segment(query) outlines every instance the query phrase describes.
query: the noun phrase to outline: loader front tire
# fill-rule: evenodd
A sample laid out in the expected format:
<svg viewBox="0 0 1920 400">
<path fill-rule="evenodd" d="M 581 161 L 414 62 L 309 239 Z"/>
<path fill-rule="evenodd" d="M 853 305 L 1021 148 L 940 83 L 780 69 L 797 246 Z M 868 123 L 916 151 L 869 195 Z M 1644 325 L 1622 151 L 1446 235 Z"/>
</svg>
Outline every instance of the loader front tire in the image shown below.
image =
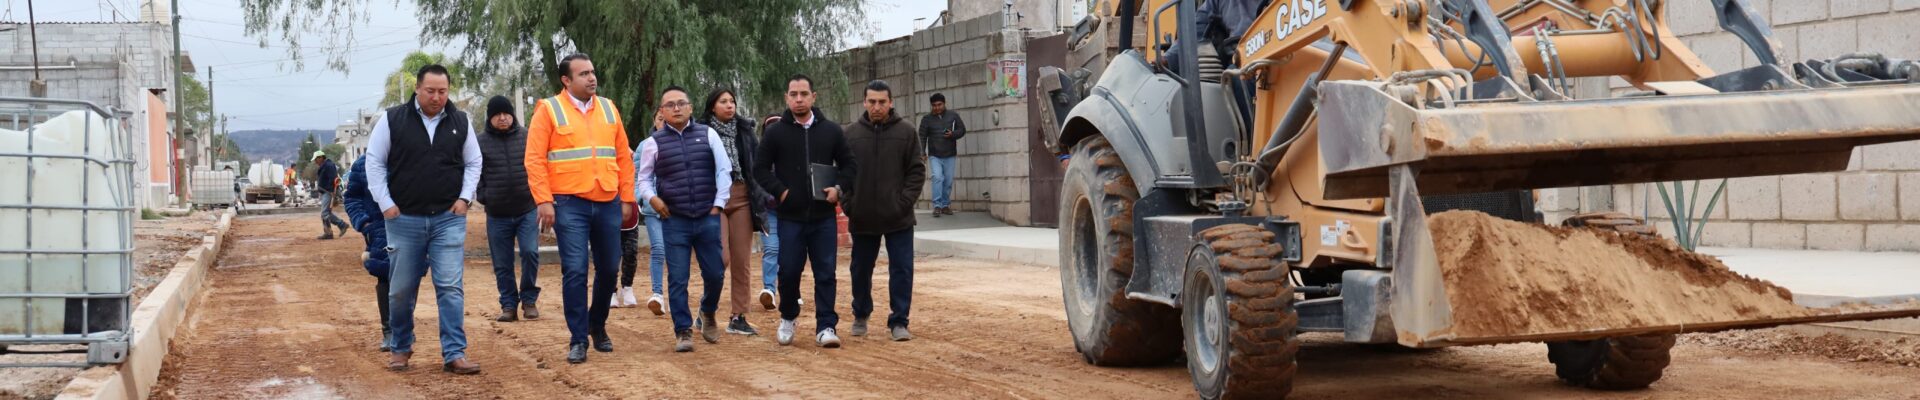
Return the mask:
<svg viewBox="0 0 1920 400">
<path fill-rule="evenodd" d="M 1671 359 L 1670 352 L 1676 341 L 1675 334 L 1654 334 L 1579 341 L 1548 342 L 1549 358 L 1555 365 L 1557 377 L 1567 384 L 1604 390 L 1625 390 L 1642 389 L 1661 379 Z M 1589 228 L 1634 235 L 1654 236 L 1656 231 L 1641 220 L 1622 213 L 1594 213 L 1574 216 L 1562 222 L 1564 226 Z"/>
<path fill-rule="evenodd" d="M 1060 215 L 1066 217 L 1059 237 L 1063 298 L 1069 325 L 1076 348 L 1090 364 L 1108 366 L 1130 366 L 1164 364 L 1180 355 L 1179 313 L 1170 307 L 1126 298 L 1125 287 L 1134 269 L 1134 245 L 1133 208 L 1140 195 L 1117 152 L 1103 137 L 1093 136 L 1075 145 L 1063 182 Z"/>
<path fill-rule="evenodd" d="M 1298 315 L 1293 307 L 1294 293 L 1280 243 L 1275 242 L 1273 233 L 1257 226 L 1231 223 L 1201 231 L 1202 242 L 1190 252 L 1180 301 L 1187 365 L 1197 392 L 1204 399 L 1283 399 L 1290 392 L 1296 369 Z"/>
</svg>

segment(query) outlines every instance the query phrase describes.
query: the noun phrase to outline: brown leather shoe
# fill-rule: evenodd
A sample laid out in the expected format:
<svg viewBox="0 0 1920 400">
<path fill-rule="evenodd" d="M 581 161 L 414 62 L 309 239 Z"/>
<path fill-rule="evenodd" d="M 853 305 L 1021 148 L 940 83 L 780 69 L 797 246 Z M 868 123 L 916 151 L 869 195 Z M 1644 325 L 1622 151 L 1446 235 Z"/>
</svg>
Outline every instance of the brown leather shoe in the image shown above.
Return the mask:
<svg viewBox="0 0 1920 400">
<path fill-rule="evenodd" d="M 495 320 L 499 322 L 515 322 L 519 320 L 516 314 L 516 309 L 512 308 L 505 308 L 502 312 Z"/>
<path fill-rule="evenodd" d="M 539 312 L 537 306 L 532 303 L 524 303 L 522 306 L 522 317 L 529 320 L 539 319 Z"/>
<path fill-rule="evenodd" d="M 409 369 L 409 360 L 412 354 L 411 352 L 396 352 L 391 353 L 387 368 L 391 371 L 404 371 Z"/>
<path fill-rule="evenodd" d="M 443 365 L 443 371 L 455 374 L 464 375 L 472 375 L 480 372 L 480 365 L 471 361 L 464 357 L 452 361 Z"/>
</svg>

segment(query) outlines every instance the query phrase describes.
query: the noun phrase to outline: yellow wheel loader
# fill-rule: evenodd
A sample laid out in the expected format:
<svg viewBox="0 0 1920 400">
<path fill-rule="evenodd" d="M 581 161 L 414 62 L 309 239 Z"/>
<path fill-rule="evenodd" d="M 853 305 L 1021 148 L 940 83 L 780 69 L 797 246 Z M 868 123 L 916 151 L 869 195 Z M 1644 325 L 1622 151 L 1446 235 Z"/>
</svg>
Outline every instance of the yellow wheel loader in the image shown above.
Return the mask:
<svg viewBox="0 0 1920 400">
<path fill-rule="evenodd" d="M 1856 146 L 1920 139 L 1920 63 L 1868 54 L 1787 64 L 1777 57 L 1769 28 L 1743 0 L 1103 0 L 1070 39 L 1068 67 L 1038 70 L 1056 126 L 1047 138 L 1054 151 L 1070 156 L 1061 194 L 1061 269 L 1065 306 L 1076 348 L 1093 365 L 1142 365 L 1184 359 L 1202 398 L 1279 398 L 1291 390 L 1297 348 L 1299 332 L 1339 332 L 1346 342 L 1425 347 L 1546 341 L 1560 378 L 1571 384 L 1606 389 L 1642 389 L 1660 378 L 1676 334 L 1812 322 L 1920 316 L 1920 310 L 1855 310 L 1798 316 L 1517 334 L 1465 334 L 1457 331 L 1449 290 L 1485 290 L 1473 296 L 1513 295 L 1486 288 L 1447 287 L 1426 216 L 1445 210 L 1473 210 L 1516 221 L 1544 224 L 1533 203 L 1532 189 L 1842 171 Z M 1711 1 L 1720 26 L 1742 40 L 1761 65 L 1715 74 L 1667 28 L 1666 6 L 1673 1 Z M 1633 85 L 1633 94 L 1574 99 L 1573 78 L 1617 77 Z M 1646 233 L 1651 229 L 1624 215 L 1591 215 L 1559 223 Z"/>
</svg>

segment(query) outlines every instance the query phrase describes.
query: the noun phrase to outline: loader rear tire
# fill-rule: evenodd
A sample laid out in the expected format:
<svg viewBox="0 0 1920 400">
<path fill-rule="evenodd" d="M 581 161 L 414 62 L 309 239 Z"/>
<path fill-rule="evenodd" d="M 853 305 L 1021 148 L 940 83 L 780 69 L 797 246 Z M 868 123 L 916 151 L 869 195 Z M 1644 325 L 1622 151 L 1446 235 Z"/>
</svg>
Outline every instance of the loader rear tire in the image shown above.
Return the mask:
<svg viewBox="0 0 1920 400">
<path fill-rule="evenodd" d="M 1657 334 L 1653 335 L 1620 337 L 1592 340 L 1548 343 L 1549 359 L 1555 364 L 1558 377 L 1566 384 L 1604 390 L 1629 390 L 1645 388 L 1662 378 L 1664 370 L 1671 362 L 1670 351 L 1676 341 L 1676 334 Z"/>
<path fill-rule="evenodd" d="M 1093 136 L 1075 145 L 1063 182 L 1060 215 L 1066 216 L 1059 239 L 1064 306 L 1076 348 L 1090 364 L 1108 366 L 1163 365 L 1180 355 L 1179 313 L 1171 307 L 1126 298 L 1125 286 L 1135 268 L 1134 247 L 1133 208 L 1140 195 L 1118 154 L 1104 138 Z"/>
<path fill-rule="evenodd" d="M 1677 340 L 1675 334 L 1654 334 L 1656 335 L 1631 336 L 1579 341 L 1548 342 L 1549 358 L 1555 365 L 1558 377 L 1567 384 L 1605 390 L 1629 390 L 1645 388 L 1662 378 L 1664 369 L 1669 365 L 1671 349 Z M 1655 237 L 1655 230 L 1641 220 L 1622 213 L 1594 213 L 1573 216 L 1564 221 L 1562 225 L 1570 227 L 1583 227 Z"/>
<path fill-rule="evenodd" d="M 1289 268 L 1281 258 L 1283 252 L 1273 233 L 1257 226 L 1231 223 L 1201 231 L 1202 242 L 1190 252 L 1181 296 L 1183 336 L 1188 368 L 1198 394 L 1204 399 L 1282 399 L 1290 392 L 1296 369 L 1298 315 L 1293 306 L 1294 292 L 1289 279 Z"/>
</svg>

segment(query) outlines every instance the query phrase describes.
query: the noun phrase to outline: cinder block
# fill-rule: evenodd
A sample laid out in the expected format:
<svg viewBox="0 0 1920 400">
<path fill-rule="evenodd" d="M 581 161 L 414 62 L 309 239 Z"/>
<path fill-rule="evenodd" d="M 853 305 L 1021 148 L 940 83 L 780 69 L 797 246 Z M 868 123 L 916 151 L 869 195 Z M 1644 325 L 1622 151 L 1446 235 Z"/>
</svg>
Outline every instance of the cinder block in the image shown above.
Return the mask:
<svg viewBox="0 0 1920 400">
<path fill-rule="evenodd" d="M 1806 245 L 1806 225 L 1793 223 L 1754 223 L 1752 229 L 1752 241 L 1751 246 L 1757 248 L 1786 249 L 1803 249 Z"/>
<path fill-rule="evenodd" d="M 1743 62 L 1743 56 L 1748 53 L 1745 44 L 1731 33 L 1714 33 L 1682 40 L 1716 73 L 1724 73 L 1739 70 Z"/>
<path fill-rule="evenodd" d="M 1810 221 L 1826 221 L 1835 219 L 1837 207 L 1835 176 L 1828 174 L 1800 174 L 1780 177 L 1781 205 L 1782 217 L 1787 220 Z"/>
<path fill-rule="evenodd" d="M 1874 224 L 1867 227 L 1865 238 L 1865 249 L 1871 251 L 1920 251 L 1920 224 Z"/>
<path fill-rule="evenodd" d="M 1771 10 L 1772 15 L 1771 22 L 1776 25 L 1784 25 L 1826 19 L 1828 15 L 1828 0 L 1786 0 L 1772 5 Z"/>
<path fill-rule="evenodd" d="M 1906 173 L 1901 175 L 1898 185 L 1900 194 L 1899 199 L 1902 219 L 1910 221 L 1920 221 L 1920 173 Z"/>
<path fill-rule="evenodd" d="M 1831 0 L 1829 18 L 1841 18 L 1876 13 L 1883 13 L 1889 11 L 1890 0 Z"/>
<path fill-rule="evenodd" d="M 1863 226 L 1858 224 L 1809 224 L 1807 231 L 1808 249 L 1823 250 L 1858 251 L 1864 249 Z"/>
<path fill-rule="evenodd" d="M 1675 35 L 1686 36 L 1721 31 L 1718 25 L 1712 9 L 1712 2 L 1704 1 L 1676 1 L 1666 3 L 1669 26 Z"/>
<path fill-rule="evenodd" d="M 1858 49 L 1857 20 L 1847 19 L 1808 24 L 1799 27 L 1799 44 L 1800 48 L 1799 57 L 1810 59 L 1823 59 L 1835 57 L 1853 52 Z M 1808 1 L 1807 4 L 1825 4 L 1820 1 Z"/>
<path fill-rule="evenodd" d="M 1701 236 L 1699 245 L 1721 247 L 1751 247 L 1751 224 L 1743 222 L 1712 221 L 1704 225 L 1704 231 Z"/>
<path fill-rule="evenodd" d="M 1897 175 L 1882 173 L 1842 174 L 1838 179 L 1840 214 L 1843 219 L 1859 221 L 1879 221 L 1894 220 L 1898 218 L 1897 196 L 1896 187 Z"/>
<path fill-rule="evenodd" d="M 1920 23 L 1920 13 L 1902 13 L 1865 17 L 1859 20 L 1859 35 L 1863 48 L 1858 50 L 1877 52 L 1891 57 L 1909 59 L 1920 58 L 1920 30 L 1914 26 Z"/>
<path fill-rule="evenodd" d="M 1798 27 L 1781 27 L 1775 26 L 1773 32 L 1772 40 L 1776 48 L 1776 55 L 1783 64 L 1789 66 L 1794 62 L 1803 60 L 1799 57 L 1799 44 Z"/>
<path fill-rule="evenodd" d="M 1781 204 L 1781 195 L 1780 178 L 1776 176 L 1759 176 L 1761 177 L 1735 178 L 1730 181 L 1727 194 L 1727 207 L 1732 219 L 1741 220 L 1774 220 L 1780 218 Z"/>
<path fill-rule="evenodd" d="M 1864 170 L 1873 171 L 1909 171 L 1920 170 L 1920 141 L 1908 141 L 1867 146 L 1861 147 L 1863 154 L 1862 158 Z"/>
<path fill-rule="evenodd" d="M 1894 0 L 1892 3 L 1892 10 L 1901 11 L 1920 8 L 1920 0 Z"/>
</svg>

